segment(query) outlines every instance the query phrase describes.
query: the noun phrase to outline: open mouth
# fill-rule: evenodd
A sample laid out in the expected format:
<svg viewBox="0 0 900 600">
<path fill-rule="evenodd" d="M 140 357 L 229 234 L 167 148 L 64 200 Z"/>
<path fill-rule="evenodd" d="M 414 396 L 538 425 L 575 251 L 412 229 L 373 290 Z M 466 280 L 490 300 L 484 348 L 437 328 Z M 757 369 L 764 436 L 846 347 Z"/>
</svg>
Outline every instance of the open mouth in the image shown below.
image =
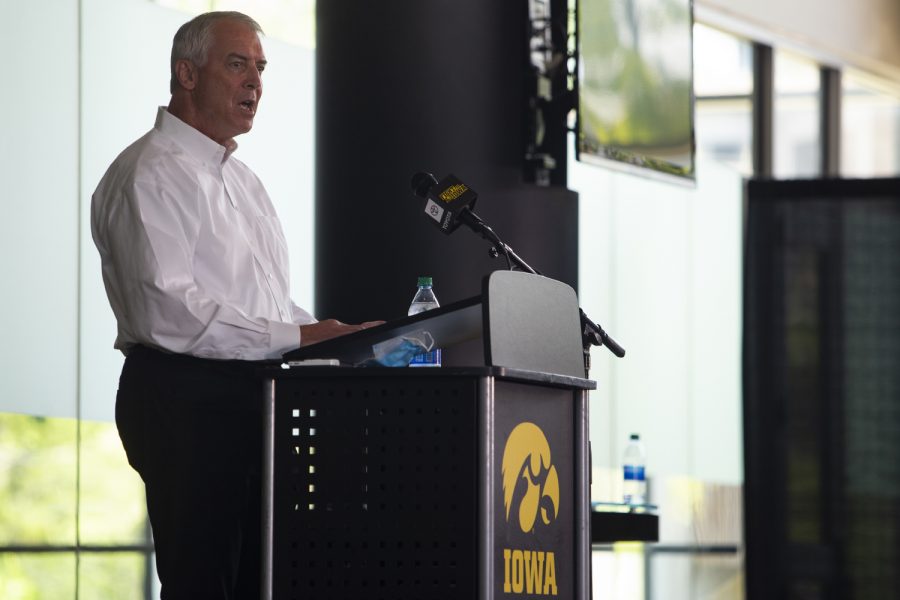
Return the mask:
<svg viewBox="0 0 900 600">
<path fill-rule="evenodd" d="M 243 110 L 252 114 L 255 112 L 255 102 L 252 100 L 246 100 L 239 103 Z"/>
</svg>

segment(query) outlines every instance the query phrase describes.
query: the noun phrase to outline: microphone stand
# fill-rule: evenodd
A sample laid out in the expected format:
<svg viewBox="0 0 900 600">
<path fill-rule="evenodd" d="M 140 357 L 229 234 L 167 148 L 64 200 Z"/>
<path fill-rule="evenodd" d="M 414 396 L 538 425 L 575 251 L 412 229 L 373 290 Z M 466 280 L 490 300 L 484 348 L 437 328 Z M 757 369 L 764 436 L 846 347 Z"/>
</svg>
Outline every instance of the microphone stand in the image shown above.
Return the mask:
<svg viewBox="0 0 900 600">
<path fill-rule="evenodd" d="M 487 225 L 472 211 L 465 209 L 459 215 L 460 220 L 484 239 L 493 244 L 488 253 L 493 259 L 503 254 L 506 258 L 511 270 L 514 263 L 520 270 L 537 275 L 542 275 L 538 271 L 531 267 Z M 623 358 L 626 350 L 621 346 L 598 325 L 589 318 L 583 310 L 579 307 L 585 368 L 587 374 L 590 369 L 590 346 L 606 346 L 616 357 Z"/>
</svg>

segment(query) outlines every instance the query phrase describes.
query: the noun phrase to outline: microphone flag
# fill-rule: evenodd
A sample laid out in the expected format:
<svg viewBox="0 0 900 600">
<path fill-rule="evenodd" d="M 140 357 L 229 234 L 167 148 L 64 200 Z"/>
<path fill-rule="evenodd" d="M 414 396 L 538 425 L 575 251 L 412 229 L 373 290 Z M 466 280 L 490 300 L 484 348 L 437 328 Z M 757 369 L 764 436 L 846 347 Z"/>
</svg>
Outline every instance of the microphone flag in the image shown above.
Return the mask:
<svg viewBox="0 0 900 600">
<path fill-rule="evenodd" d="M 477 193 L 453 175 L 448 175 L 439 182 L 429 188 L 426 197 L 425 212 L 434 222 L 437 227 L 447 234 L 452 233 L 461 223 L 460 217 L 462 213 L 471 210 L 477 199 Z"/>
</svg>

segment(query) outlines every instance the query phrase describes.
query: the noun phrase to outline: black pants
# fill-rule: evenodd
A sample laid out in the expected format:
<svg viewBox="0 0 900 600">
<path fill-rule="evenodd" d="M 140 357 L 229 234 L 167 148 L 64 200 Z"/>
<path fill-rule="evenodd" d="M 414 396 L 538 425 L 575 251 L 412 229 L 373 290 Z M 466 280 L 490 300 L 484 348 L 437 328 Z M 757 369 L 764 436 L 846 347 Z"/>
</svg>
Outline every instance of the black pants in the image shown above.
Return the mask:
<svg viewBox="0 0 900 600">
<path fill-rule="evenodd" d="M 260 581 L 260 523 L 262 415 L 261 381 L 253 377 L 257 364 L 251 362 L 206 360 L 138 347 L 129 352 L 122 371 L 116 405 L 116 423 L 129 461 L 145 482 L 148 511 L 152 528 L 163 600 L 239 600 L 259 598 Z"/>
</svg>

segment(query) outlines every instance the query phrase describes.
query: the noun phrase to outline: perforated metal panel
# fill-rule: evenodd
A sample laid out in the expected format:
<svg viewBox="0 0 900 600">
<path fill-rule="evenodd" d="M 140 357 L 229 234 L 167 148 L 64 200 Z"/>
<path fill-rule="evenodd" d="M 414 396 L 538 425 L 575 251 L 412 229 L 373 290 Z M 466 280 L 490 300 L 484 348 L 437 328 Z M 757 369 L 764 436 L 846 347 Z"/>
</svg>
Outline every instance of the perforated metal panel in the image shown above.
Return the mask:
<svg viewBox="0 0 900 600">
<path fill-rule="evenodd" d="M 405 600 L 404 599 L 476 598 L 477 559 L 476 518 L 476 380 L 456 378 L 379 378 L 353 377 L 340 381 L 312 377 L 279 380 L 276 394 L 274 456 L 274 484 L 273 597 L 278 600 L 365 599 Z"/>
</svg>

